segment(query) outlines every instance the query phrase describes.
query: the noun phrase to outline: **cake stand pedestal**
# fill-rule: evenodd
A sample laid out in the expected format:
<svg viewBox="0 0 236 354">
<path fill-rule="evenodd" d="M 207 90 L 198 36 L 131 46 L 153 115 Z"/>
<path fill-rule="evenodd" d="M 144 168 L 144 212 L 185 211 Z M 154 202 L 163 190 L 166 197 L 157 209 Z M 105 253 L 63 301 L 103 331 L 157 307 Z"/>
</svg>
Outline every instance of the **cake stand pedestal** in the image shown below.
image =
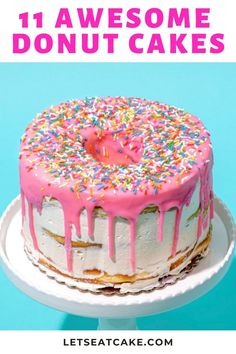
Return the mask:
<svg viewBox="0 0 236 354">
<path fill-rule="evenodd" d="M 147 293 L 141 293 L 137 295 L 113 296 L 98 295 L 85 292 L 81 292 L 77 289 L 73 289 L 47 276 L 29 261 L 24 251 L 23 240 L 20 233 L 21 225 L 20 200 L 18 196 L 7 208 L 1 219 L 0 228 L 0 256 L 5 273 L 15 285 L 29 296 L 43 304 L 71 314 L 89 317 L 99 317 L 99 329 L 137 329 L 135 317 L 159 313 L 179 307 L 196 299 L 212 289 L 223 277 L 229 268 L 233 256 L 235 245 L 235 226 L 229 210 L 219 199 L 215 197 L 215 216 L 213 222 L 213 239 L 209 253 L 184 279 L 178 281 L 174 284 L 165 288 Z"/>
</svg>

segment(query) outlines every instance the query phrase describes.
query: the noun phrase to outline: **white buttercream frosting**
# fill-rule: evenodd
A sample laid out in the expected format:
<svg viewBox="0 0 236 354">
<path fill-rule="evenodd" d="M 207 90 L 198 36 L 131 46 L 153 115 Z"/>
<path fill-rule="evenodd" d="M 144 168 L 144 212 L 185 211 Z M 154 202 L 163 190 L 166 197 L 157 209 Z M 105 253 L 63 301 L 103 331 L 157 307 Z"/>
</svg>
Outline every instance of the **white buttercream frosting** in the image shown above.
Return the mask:
<svg viewBox="0 0 236 354">
<path fill-rule="evenodd" d="M 199 239 L 197 239 L 197 217 L 193 217 L 190 221 L 189 217 L 195 213 L 199 206 L 199 183 L 198 183 L 192 197 L 189 206 L 184 206 L 180 226 L 179 237 L 176 256 L 170 259 L 176 210 L 174 209 L 167 212 L 164 223 L 163 240 L 159 242 L 157 237 L 158 211 L 140 214 L 137 224 L 136 250 L 136 274 L 147 273 L 154 279 L 137 280 L 135 283 L 125 283 L 114 286 L 121 288 L 121 292 L 132 291 L 136 292 L 142 288 L 149 289 L 150 287 L 157 286 L 158 280 L 161 276 L 168 274 L 178 274 L 191 260 L 192 254 L 178 267 L 170 272 L 170 264 L 186 253 L 186 250 L 192 249 L 206 237 L 209 226 L 206 228 Z M 115 256 L 112 260 L 108 254 L 108 225 L 107 218 L 98 216 L 95 218 L 94 235 L 92 239 L 88 237 L 87 226 L 87 216 L 84 210 L 81 215 L 81 236 L 77 237 L 75 228 L 72 225 L 72 240 L 100 244 L 100 247 L 96 246 L 84 248 L 73 248 L 73 272 L 71 276 L 81 278 L 94 278 L 99 277 L 105 273 L 111 275 L 120 274 L 129 275 L 133 274 L 130 268 L 129 255 L 129 225 L 128 221 L 120 217 L 116 218 L 114 235 L 115 241 Z M 33 247 L 29 227 L 28 212 L 26 215 L 23 230 L 25 236 L 27 249 L 31 250 L 34 258 L 40 257 L 44 257 L 63 273 L 67 274 L 67 268 L 65 247 L 57 241 L 54 237 L 50 236 L 46 230 L 56 235 L 63 237 L 64 223 L 62 207 L 58 201 L 46 197 L 40 214 L 34 207 L 33 211 L 34 217 L 34 225 L 38 240 L 40 255 Z M 98 285 L 83 283 L 83 288 L 93 288 L 93 290 L 104 287 L 105 285 L 100 284 Z M 83 271 L 95 269 L 102 271 L 97 275 L 92 275 L 84 274 Z M 106 286 L 113 285 L 108 283 Z"/>
</svg>

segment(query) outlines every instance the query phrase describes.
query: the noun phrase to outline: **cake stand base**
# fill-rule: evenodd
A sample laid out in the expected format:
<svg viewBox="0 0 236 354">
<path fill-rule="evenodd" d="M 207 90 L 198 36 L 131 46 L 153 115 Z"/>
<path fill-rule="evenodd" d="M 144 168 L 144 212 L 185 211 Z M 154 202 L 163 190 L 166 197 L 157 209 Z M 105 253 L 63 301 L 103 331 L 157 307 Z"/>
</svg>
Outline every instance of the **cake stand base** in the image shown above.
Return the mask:
<svg viewBox="0 0 236 354">
<path fill-rule="evenodd" d="M 0 226 L 0 256 L 4 270 L 12 282 L 20 289 L 28 295 L 41 303 L 59 310 L 76 315 L 99 318 L 99 330 L 109 329 L 113 330 L 126 329 L 137 329 L 135 317 L 160 313 L 181 306 L 194 300 L 209 291 L 223 278 L 229 267 L 232 259 L 235 246 L 235 228 L 232 217 L 228 209 L 219 199 L 215 197 L 215 216 L 213 222 L 213 238 L 208 255 L 197 265 L 185 279 L 165 288 L 147 293 L 141 293 L 137 295 L 109 296 L 81 292 L 76 289 L 72 289 L 50 278 L 43 273 L 29 261 L 24 251 L 24 242 L 20 232 L 21 226 L 20 200 L 18 196 L 7 208 L 1 219 Z"/>
<path fill-rule="evenodd" d="M 99 318 L 98 330 L 134 330 L 138 329 L 135 318 L 126 318 L 122 319 L 118 318 L 101 318 L 103 317 Z"/>
</svg>

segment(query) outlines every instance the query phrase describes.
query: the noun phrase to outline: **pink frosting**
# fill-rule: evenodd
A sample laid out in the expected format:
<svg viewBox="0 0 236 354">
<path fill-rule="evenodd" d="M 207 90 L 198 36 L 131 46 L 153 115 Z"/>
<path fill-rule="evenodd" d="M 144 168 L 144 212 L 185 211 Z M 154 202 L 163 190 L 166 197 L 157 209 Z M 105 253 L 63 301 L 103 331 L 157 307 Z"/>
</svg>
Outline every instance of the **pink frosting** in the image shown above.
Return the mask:
<svg viewBox="0 0 236 354">
<path fill-rule="evenodd" d="M 84 107 L 80 116 L 88 114 L 83 105 L 84 101 L 74 101 L 51 108 L 35 118 L 27 130 L 21 144 L 20 167 L 20 178 L 22 197 L 22 215 L 25 216 L 25 197 L 28 201 L 30 230 L 34 247 L 38 249 L 37 236 L 34 229 L 33 206 L 41 213 L 44 197 L 48 196 L 57 199 L 60 203 L 64 212 L 64 232 L 68 271 L 73 272 L 73 266 L 71 239 L 71 226 L 75 225 L 77 235 L 80 236 L 80 215 L 82 210 L 86 208 L 88 221 L 88 236 L 93 240 L 94 228 L 94 222 L 93 211 L 94 207 L 101 207 L 108 214 L 108 248 L 109 256 L 114 262 L 115 252 L 114 223 L 117 216 L 125 217 L 130 223 L 130 266 L 131 272 L 135 272 L 136 266 L 135 247 L 136 243 L 136 228 L 137 218 L 144 208 L 150 205 L 156 205 L 159 209 L 157 233 L 157 241 L 163 241 L 163 229 L 165 214 L 170 208 L 176 208 L 176 215 L 171 256 L 175 256 L 178 247 L 179 229 L 183 207 L 189 205 L 198 180 L 200 180 L 200 205 L 201 211 L 198 218 L 197 238 L 201 236 L 202 232 L 207 226 L 209 218 L 213 218 L 212 168 L 212 153 L 209 135 L 200 121 L 195 117 L 174 107 L 140 99 L 111 98 L 99 99 L 99 104 L 92 102 L 97 121 L 102 108 L 103 115 L 112 106 L 112 115 L 104 122 L 109 125 L 102 129 L 90 120 L 79 122 L 76 115 L 76 121 L 69 121 L 72 107 L 75 112 L 75 104 Z M 60 153 L 55 152 L 61 139 L 61 144 L 69 144 L 70 148 L 68 158 L 69 163 L 81 165 L 81 174 L 75 175 L 73 168 L 69 172 L 70 179 L 66 178 L 65 169 L 67 161 L 64 155 L 60 158 Z M 142 173 L 150 173 L 150 177 L 137 184 L 136 167 L 142 165 Z M 112 120 L 122 102 L 127 105 L 126 113 L 116 119 L 116 126 Z M 132 117 L 133 111 L 137 112 L 137 118 L 132 120 L 132 125 L 121 128 L 120 120 L 125 121 L 127 115 Z M 87 169 L 99 167 L 99 172 L 89 178 L 84 160 L 86 159 Z M 167 146 L 162 142 L 165 137 L 165 125 L 167 130 L 171 132 L 171 139 Z M 141 134 L 137 134 L 138 127 L 143 127 L 143 121 L 152 128 Z M 157 163 L 152 155 L 160 150 L 160 158 Z M 80 144 L 81 150 L 72 150 L 75 141 Z M 210 212 L 204 217 L 203 210 L 209 206 Z M 157 115 L 157 119 L 152 118 L 153 106 Z M 55 121 L 61 123 L 55 128 L 51 128 Z M 152 144 L 155 139 L 159 141 L 154 149 Z M 163 169 L 163 161 L 171 167 Z M 105 175 L 107 170 L 111 171 L 109 176 Z M 125 183 L 121 178 L 125 172 Z M 68 118 L 70 125 L 64 125 Z M 148 115 L 145 109 L 149 106 Z M 162 128 L 158 131 L 160 122 Z M 154 140 L 148 138 L 151 134 Z M 53 168 L 56 159 L 55 172 Z M 149 146 L 145 141 L 150 140 Z M 176 141 L 176 148 L 172 148 Z M 171 170 L 175 168 L 176 174 Z M 188 128 L 188 134 L 184 133 Z M 75 126 L 79 129 L 70 128 Z M 104 185 L 101 189 L 100 183 Z"/>
</svg>

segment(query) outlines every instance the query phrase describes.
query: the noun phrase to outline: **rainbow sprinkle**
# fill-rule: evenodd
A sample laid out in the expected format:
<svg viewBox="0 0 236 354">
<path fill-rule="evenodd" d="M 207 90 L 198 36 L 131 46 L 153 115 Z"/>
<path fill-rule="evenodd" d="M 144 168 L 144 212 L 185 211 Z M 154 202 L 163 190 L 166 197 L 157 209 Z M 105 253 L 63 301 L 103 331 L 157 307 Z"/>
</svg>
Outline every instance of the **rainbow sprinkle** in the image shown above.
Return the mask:
<svg viewBox="0 0 236 354">
<path fill-rule="evenodd" d="M 28 171 L 35 171 L 41 168 L 49 174 L 63 187 L 68 185 L 72 193 L 76 193 L 79 199 L 80 194 L 87 190 L 88 198 L 96 201 L 96 198 L 104 194 L 106 190 L 110 190 L 126 192 L 131 190 L 134 194 L 138 192 L 155 194 L 162 188 L 162 184 L 177 176 L 176 183 L 191 172 L 196 165 L 201 154 L 202 145 L 209 140 L 209 134 L 199 120 L 183 110 L 169 105 L 144 99 L 119 97 L 95 97 L 82 100 L 72 100 L 49 108 L 38 114 L 29 126 L 22 138 L 20 157 L 24 157 L 28 163 Z M 97 160 L 85 149 L 80 131 L 89 127 L 96 127 L 101 133 L 105 131 L 113 131 L 113 139 L 120 142 L 120 147 L 117 151 L 122 154 L 125 146 L 129 146 L 130 151 L 136 152 L 138 148 L 136 142 L 142 143 L 143 151 L 142 156 L 138 162 L 126 166 L 111 164 Z M 96 153 L 109 157 L 109 151 L 104 148 Z M 123 139 L 119 140 L 122 134 Z"/>
</svg>

